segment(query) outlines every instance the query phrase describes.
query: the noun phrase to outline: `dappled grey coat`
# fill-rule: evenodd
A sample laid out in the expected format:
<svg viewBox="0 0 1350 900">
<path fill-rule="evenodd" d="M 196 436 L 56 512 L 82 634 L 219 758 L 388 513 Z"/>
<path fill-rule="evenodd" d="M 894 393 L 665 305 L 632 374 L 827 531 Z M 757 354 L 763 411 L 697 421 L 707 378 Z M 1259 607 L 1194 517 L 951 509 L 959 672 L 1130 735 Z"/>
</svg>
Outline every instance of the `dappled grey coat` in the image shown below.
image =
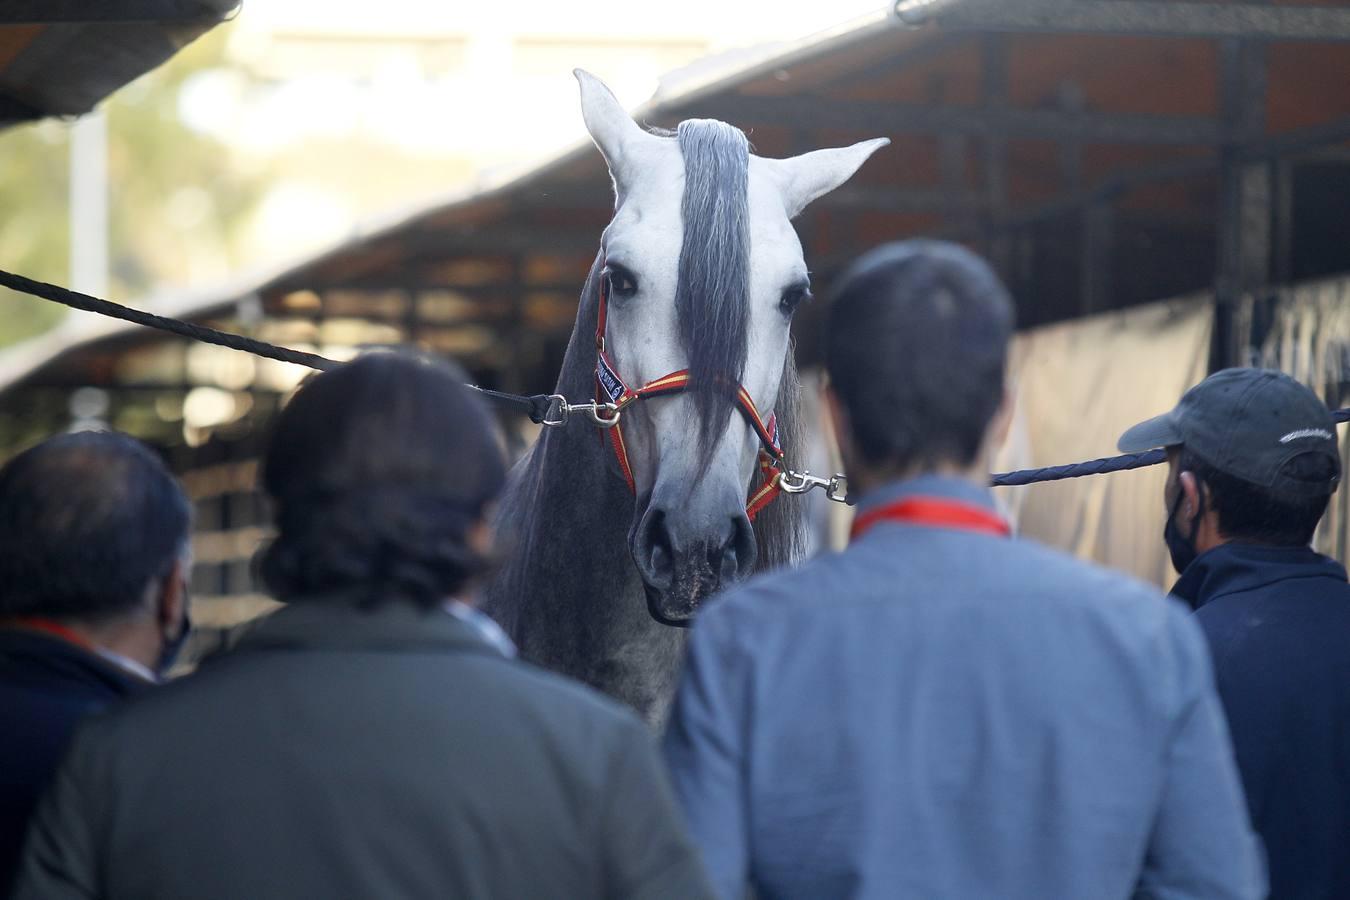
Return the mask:
<svg viewBox="0 0 1350 900">
<path fill-rule="evenodd" d="M 18 898 L 231 898 L 701 897 L 707 896 L 703 873 L 682 831 L 648 731 L 633 715 L 589 690 L 505 657 L 472 626 L 445 613 L 395 605 L 370 614 L 346 605 L 312 602 L 288 606 L 246 636 L 234 653 L 85 727 L 37 816 L 21 873 Z"/>
</svg>

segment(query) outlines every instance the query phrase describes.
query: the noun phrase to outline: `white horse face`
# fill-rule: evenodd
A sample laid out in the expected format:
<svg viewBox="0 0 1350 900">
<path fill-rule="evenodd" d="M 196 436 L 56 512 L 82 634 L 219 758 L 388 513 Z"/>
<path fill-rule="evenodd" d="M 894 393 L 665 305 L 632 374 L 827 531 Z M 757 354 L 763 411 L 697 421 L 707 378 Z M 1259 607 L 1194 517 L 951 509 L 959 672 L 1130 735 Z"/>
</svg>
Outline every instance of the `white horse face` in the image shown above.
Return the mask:
<svg viewBox="0 0 1350 900">
<path fill-rule="evenodd" d="M 606 344 L 618 372 L 632 389 L 684 368 L 694 376 L 692 392 L 642 401 L 626 410 L 621 423 L 638 497 L 629 546 L 647 589 L 649 609 L 659 621 L 687 620 L 704 597 L 751 572 L 757 548 L 744 505 L 756 477 L 760 438 L 731 401 L 737 384 L 744 386 L 766 422 L 777 404 L 790 351 L 789 329 L 793 312 L 810 294 L 808 270 L 791 220 L 812 200 L 845 182 L 886 139 L 776 161 L 750 155 L 744 135 L 730 126 L 709 120 L 683 122 L 677 136 L 662 136 L 640 129 L 598 79 L 578 70 L 586 126 L 606 160 L 616 188 L 616 212 L 603 237 L 603 251 L 609 294 Z"/>
</svg>

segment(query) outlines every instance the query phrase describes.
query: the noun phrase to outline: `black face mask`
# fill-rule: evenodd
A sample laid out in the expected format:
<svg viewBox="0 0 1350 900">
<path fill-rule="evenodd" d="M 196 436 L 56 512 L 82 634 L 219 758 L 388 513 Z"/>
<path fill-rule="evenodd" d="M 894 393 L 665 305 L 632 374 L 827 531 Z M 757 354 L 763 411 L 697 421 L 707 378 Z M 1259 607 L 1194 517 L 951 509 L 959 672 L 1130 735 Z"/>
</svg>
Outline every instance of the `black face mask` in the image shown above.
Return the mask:
<svg viewBox="0 0 1350 900">
<path fill-rule="evenodd" d="M 1185 496 L 1184 491 L 1179 489 L 1178 494 L 1167 519 L 1163 536 L 1174 568 L 1178 574 L 1182 574 L 1198 555 L 1194 540 L 1199 521 L 1204 511 L 1204 499 L 1202 493 L 1199 499 L 1199 508 L 1192 521 L 1190 537 L 1183 535 L 1178 527 L 1176 518 Z"/>
<path fill-rule="evenodd" d="M 185 590 L 183 596 L 183 613 L 179 630 L 176 636 L 163 642 L 155 670 L 158 677 L 163 678 L 175 662 L 182 648 L 191 632 L 191 624 L 188 610 L 190 599 Z"/>
</svg>

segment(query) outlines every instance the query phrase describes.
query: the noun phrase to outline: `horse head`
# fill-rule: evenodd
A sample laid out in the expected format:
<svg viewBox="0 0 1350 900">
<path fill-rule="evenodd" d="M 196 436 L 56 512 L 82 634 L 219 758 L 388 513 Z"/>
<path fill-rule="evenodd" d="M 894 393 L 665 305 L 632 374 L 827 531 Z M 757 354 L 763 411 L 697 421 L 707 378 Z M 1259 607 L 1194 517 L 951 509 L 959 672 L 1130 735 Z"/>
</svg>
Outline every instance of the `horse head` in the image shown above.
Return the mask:
<svg viewBox="0 0 1350 900">
<path fill-rule="evenodd" d="M 688 120 L 673 133 L 650 132 L 636 124 L 601 81 L 578 69 L 585 125 L 606 161 L 615 187 L 615 213 L 602 238 L 601 315 L 597 342 L 622 389 L 662 383 L 671 373 L 686 373 L 673 392 L 656 391 L 623 409 L 615 462 L 634 490 L 635 508 L 628 545 L 645 587 L 650 615 L 667 624 L 685 623 L 702 599 L 753 571 L 757 552 L 746 499 L 764 476 L 757 462 L 766 446 L 765 430 L 770 424 L 791 367 L 790 324 L 794 310 L 810 295 L 809 273 L 791 220 L 811 201 L 845 182 L 886 139 L 779 160 L 753 156 L 744 132 L 716 120 Z"/>
</svg>

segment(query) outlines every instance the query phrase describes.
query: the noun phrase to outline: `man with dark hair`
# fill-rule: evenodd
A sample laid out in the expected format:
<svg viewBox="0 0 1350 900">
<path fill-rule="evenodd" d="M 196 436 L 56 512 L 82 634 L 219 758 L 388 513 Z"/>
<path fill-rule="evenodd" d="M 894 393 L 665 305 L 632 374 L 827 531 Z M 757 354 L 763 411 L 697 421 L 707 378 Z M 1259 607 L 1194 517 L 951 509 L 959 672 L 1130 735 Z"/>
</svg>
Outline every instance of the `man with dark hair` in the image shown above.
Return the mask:
<svg viewBox="0 0 1350 900">
<path fill-rule="evenodd" d="M 55 437 L 20 454 L 0 469 L 0 895 L 13 878 L 26 826 L 37 800 L 57 766 L 78 721 L 86 715 L 154 684 L 187 635 L 187 590 L 190 511 L 184 493 L 156 455 L 136 441 L 122 434 L 86 432 Z"/>
<path fill-rule="evenodd" d="M 851 546 L 792 572 L 761 576 L 710 604 L 695 623 L 664 746 L 679 797 L 720 896 L 739 900 L 748 882 L 765 896 L 881 898 L 1256 898 L 1264 887 L 1258 847 L 1250 830 L 1202 636 L 1183 608 L 1141 585 L 1010 535 L 988 488 L 989 462 L 1009 423 L 1004 367 L 1014 319 L 1009 296 L 983 260 L 951 244 L 919 241 L 888 245 L 864 256 L 844 277 L 832 306 L 827 341 L 830 405 L 852 490 L 859 498 Z"/>
<path fill-rule="evenodd" d="M 1164 496 L 1168 519 L 1163 535 L 1180 578 L 1172 593 L 1192 606 L 1209 643 L 1254 826 L 1266 844 L 1272 898 L 1350 898 L 1350 618 L 1350 587 L 1344 566 L 1310 549 L 1311 539 L 1341 476 L 1334 417 L 1313 391 L 1281 372 L 1256 369 L 1228 369 L 1214 374 L 1186 393 L 1174 410 L 1129 429 L 1118 442 L 1124 452 L 1167 447 L 1169 467 Z"/>
<path fill-rule="evenodd" d="M 397 353 L 363 356 L 305 382 L 280 415 L 262 465 L 262 482 L 275 510 L 276 538 L 263 558 L 262 575 L 285 606 L 198 672 L 92 723 L 81 733 L 34 821 L 16 896 L 22 900 L 180 898 L 372 898 L 480 897 L 701 898 L 709 894 L 696 852 L 684 834 L 651 735 L 632 714 L 590 690 L 513 660 L 508 639 L 471 605 L 471 586 L 492 564 L 486 515 L 506 476 L 490 417 L 458 368 Z"/>
</svg>

